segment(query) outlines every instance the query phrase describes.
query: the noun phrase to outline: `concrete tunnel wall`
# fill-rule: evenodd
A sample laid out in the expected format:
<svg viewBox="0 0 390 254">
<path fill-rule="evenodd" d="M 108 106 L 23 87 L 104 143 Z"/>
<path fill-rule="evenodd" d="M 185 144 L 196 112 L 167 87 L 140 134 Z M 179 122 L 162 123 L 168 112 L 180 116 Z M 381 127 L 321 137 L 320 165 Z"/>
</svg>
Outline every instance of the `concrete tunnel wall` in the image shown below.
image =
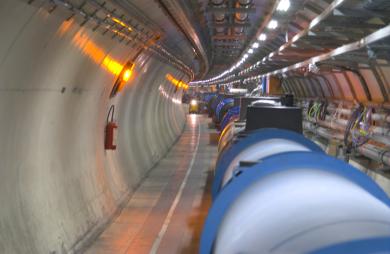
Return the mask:
<svg viewBox="0 0 390 254">
<path fill-rule="evenodd" d="M 109 94 L 117 77 L 105 62 L 123 64 L 136 53 L 131 47 L 119 42 L 117 38 L 94 32 L 89 24 L 80 27 L 81 20 L 73 18 L 66 22 L 67 17 L 59 8 L 52 13 L 21 0 L 1 0 L 0 5 L 0 142 L 0 253 L 65 253 L 77 251 L 104 225 L 132 192 L 147 173 L 166 153 L 183 129 L 186 109 L 180 102 L 181 91 L 174 93 L 174 87 L 164 79 L 167 72 L 179 78 L 181 73 L 152 55 L 144 54 L 137 58 L 134 77 L 116 97 L 109 99 Z M 116 105 L 115 118 L 118 124 L 117 151 L 104 151 L 104 131 L 107 113 L 111 105 Z"/>
</svg>

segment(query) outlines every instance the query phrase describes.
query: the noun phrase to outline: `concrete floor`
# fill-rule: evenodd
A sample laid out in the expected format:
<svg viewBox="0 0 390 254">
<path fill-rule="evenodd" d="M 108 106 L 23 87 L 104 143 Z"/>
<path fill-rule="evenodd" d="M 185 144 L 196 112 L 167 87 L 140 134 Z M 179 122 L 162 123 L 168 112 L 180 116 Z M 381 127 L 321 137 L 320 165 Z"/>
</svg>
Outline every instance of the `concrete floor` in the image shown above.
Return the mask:
<svg viewBox="0 0 390 254">
<path fill-rule="evenodd" d="M 167 253 L 171 254 L 178 253 L 198 253 L 198 246 L 201 230 L 211 202 L 210 191 L 210 185 L 212 174 L 211 169 L 216 157 L 217 150 L 215 145 L 210 144 L 209 137 L 208 120 L 205 116 L 189 115 L 184 132 L 178 141 L 169 152 L 149 174 L 147 178 L 143 181 L 126 206 L 86 252 L 90 254 L 126 253 L 130 254 L 155 253 Z"/>
</svg>

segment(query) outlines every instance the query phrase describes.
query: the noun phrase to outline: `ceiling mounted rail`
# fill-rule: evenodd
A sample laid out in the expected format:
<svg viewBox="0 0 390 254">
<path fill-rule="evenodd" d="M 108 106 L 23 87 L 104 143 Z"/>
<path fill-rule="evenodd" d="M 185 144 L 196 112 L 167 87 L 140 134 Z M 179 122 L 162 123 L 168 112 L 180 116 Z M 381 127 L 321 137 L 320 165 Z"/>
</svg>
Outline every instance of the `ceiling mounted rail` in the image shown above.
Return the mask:
<svg viewBox="0 0 390 254">
<path fill-rule="evenodd" d="M 109 31 L 113 34 L 112 38 L 118 38 L 118 42 L 128 45 L 132 42 L 132 47 L 148 49 L 166 59 L 168 63 L 172 64 L 186 73 L 190 79 L 194 79 L 194 74 L 190 68 L 179 59 L 168 51 L 165 47 L 156 43 L 161 36 L 159 31 L 154 32 L 145 25 L 132 17 L 127 17 L 125 13 L 119 14 L 118 9 L 114 7 L 114 3 L 109 9 L 106 2 L 99 3 L 97 0 L 86 0 L 80 5 L 71 0 L 47 0 L 47 3 L 51 4 L 49 12 L 53 12 L 60 5 L 70 12 L 68 19 L 72 18 L 76 15 L 80 16 L 85 20 L 79 25 L 84 25 L 88 22 L 93 22 L 94 26 L 93 30 L 96 31 L 100 28 L 105 35 Z M 35 0 L 31 0 L 27 2 L 32 5 Z"/>
<path fill-rule="evenodd" d="M 329 60 L 333 61 L 337 61 L 337 57 L 355 52 L 361 50 L 365 51 L 367 54 L 367 48 L 368 46 L 373 49 L 380 49 L 383 42 L 390 42 L 390 25 L 387 26 L 355 42 L 342 46 L 331 51 L 318 56 L 313 57 L 302 62 L 283 68 L 256 76 L 256 77 L 260 78 L 265 77 L 271 75 L 282 75 L 295 70 L 325 61 Z"/>
<path fill-rule="evenodd" d="M 317 55 L 323 54 L 343 45 L 350 43 L 364 37 L 376 30 L 384 27 L 388 23 L 384 20 L 381 20 L 376 17 L 374 12 L 369 12 L 372 14 L 358 18 L 354 17 L 356 13 L 360 13 L 362 7 L 358 5 L 356 6 L 352 0 L 335 0 L 319 15 L 309 23 L 307 27 L 295 35 L 287 42 L 272 52 L 263 53 L 262 58 L 256 63 L 240 72 L 239 76 L 246 76 L 252 72 L 260 69 L 269 73 L 273 69 L 279 69 L 284 66 L 288 66 L 292 64 Z M 348 16 L 344 12 L 354 16 Z M 345 30 L 345 24 L 349 25 Z"/>
</svg>

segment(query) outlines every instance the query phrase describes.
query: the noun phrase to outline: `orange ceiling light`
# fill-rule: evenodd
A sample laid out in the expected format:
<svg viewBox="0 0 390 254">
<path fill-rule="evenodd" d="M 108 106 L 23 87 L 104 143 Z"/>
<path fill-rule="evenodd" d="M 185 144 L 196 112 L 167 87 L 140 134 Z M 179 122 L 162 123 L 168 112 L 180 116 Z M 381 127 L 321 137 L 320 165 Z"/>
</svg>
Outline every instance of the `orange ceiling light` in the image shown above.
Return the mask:
<svg viewBox="0 0 390 254">
<path fill-rule="evenodd" d="M 170 73 L 166 74 L 166 79 L 170 82 L 175 86 L 178 88 L 184 88 L 182 89 L 187 90 L 189 86 L 188 85 L 188 84 L 182 81 L 177 79 L 170 74 L 168 74 Z"/>
<path fill-rule="evenodd" d="M 124 65 L 107 54 L 104 50 L 91 40 L 87 34 L 81 31 L 76 33 L 72 39 L 72 44 L 81 50 L 84 55 L 85 55 L 97 64 L 100 64 L 104 69 L 113 74 L 117 76 L 123 71 Z"/>
<path fill-rule="evenodd" d="M 123 64 L 118 61 L 105 52 L 103 48 L 99 47 L 88 35 L 87 33 L 81 30 L 74 35 L 72 39 L 72 44 L 76 47 L 81 50 L 81 52 L 95 63 L 99 65 L 107 71 L 117 77 L 110 95 L 112 97 L 116 95 L 120 91 L 124 88 L 125 84 L 133 78 L 134 74 L 134 63 L 130 61 L 125 64 Z M 58 33 L 66 32 L 67 27 L 63 27 Z M 121 21 L 116 19 L 115 22 L 122 25 L 127 25 L 124 23 L 120 23 Z"/>
<path fill-rule="evenodd" d="M 126 69 L 124 73 L 123 72 L 123 77 L 121 78 L 125 81 L 128 81 L 130 78 L 132 74 L 132 71 L 130 69 Z"/>
<path fill-rule="evenodd" d="M 103 66 L 110 72 L 114 74 L 115 75 L 119 75 L 122 71 L 124 67 L 123 65 L 113 59 L 109 56 L 107 55 L 104 59 L 102 63 Z"/>
<path fill-rule="evenodd" d="M 134 67 L 135 67 L 134 63 L 128 63 L 124 68 L 122 74 L 122 80 L 126 82 L 129 81 L 133 73 Z"/>
<path fill-rule="evenodd" d="M 131 62 L 128 62 L 122 69 L 120 73 L 120 75 L 114 87 L 115 90 L 114 95 L 122 90 L 127 82 L 132 78 L 134 69 L 135 68 L 135 64 Z"/>
</svg>

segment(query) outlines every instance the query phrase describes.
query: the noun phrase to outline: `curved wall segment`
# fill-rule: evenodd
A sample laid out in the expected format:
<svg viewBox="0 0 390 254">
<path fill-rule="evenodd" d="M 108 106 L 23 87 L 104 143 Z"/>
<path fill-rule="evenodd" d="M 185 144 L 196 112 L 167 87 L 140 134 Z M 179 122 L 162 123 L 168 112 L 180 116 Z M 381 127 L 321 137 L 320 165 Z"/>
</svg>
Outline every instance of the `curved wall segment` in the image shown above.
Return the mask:
<svg viewBox="0 0 390 254">
<path fill-rule="evenodd" d="M 100 230 L 158 160 L 162 158 L 181 132 L 184 124 L 186 110 L 180 102 L 182 90 L 175 91 L 175 87 L 164 78 L 167 73 L 182 78 L 183 74 L 152 54 L 144 53 L 137 57 L 132 77 L 115 97 L 110 98 L 111 89 L 122 67 L 137 54 L 136 46 L 123 44 L 116 38 L 97 30 L 88 22 L 84 24 L 78 16 L 70 17 L 61 7 L 51 11 L 46 1 L 34 1 L 31 6 L 25 1 L 5 0 L 0 3 L 0 29 L 2 33 L 0 44 L 0 203 L 0 253 L 62 253 L 71 252 L 81 248 L 87 239 Z M 114 122 L 118 125 L 115 136 L 117 150 L 104 150 L 104 142 L 107 113 L 111 105 L 115 105 Z"/>
</svg>

